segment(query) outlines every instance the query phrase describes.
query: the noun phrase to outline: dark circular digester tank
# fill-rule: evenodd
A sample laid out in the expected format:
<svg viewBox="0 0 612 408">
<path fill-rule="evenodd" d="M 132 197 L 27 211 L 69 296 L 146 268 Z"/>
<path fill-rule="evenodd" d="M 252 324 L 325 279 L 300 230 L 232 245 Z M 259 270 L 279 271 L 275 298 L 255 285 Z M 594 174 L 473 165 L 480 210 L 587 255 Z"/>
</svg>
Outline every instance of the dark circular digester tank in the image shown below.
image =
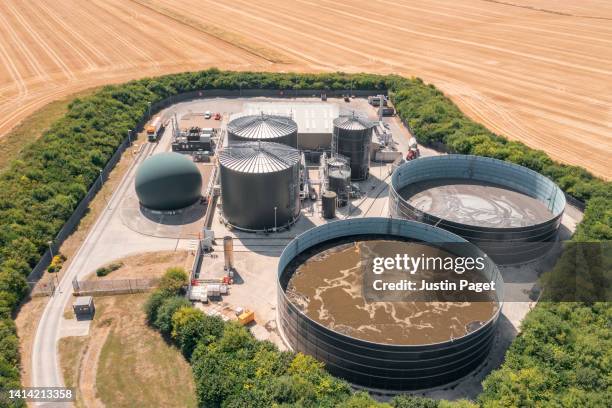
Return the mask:
<svg viewBox="0 0 612 408">
<path fill-rule="evenodd" d="M 474 370 L 486 359 L 494 341 L 497 325 L 503 304 L 503 280 L 495 264 L 487 259 L 484 273 L 487 279 L 494 281 L 497 289 L 495 293 L 496 310 L 489 319 L 467 328 L 467 334 L 445 341 L 420 344 L 395 344 L 367 341 L 330 328 L 309 317 L 290 298 L 286 291 L 298 264 L 336 242 L 349 242 L 361 239 L 406 240 L 416 242 L 447 243 L 451 245 L 460 245 L 473 256 L 485 256 L 480 250 L 463 239 L 445 230 L 425 224 L 407 220 L 378 217 L 368 217 L 335 221 L 310 229 L 297 237 L 286 246 L 281 255 L 278 267 L 278 321 L 283 338 L 294 351 L 310 355 L 324 363 L 328 371 L 356 385 L 375 390 L 386 390 L 403 391 L 424 389 L 444 385 L 460 379 Z"/>
<path fill-rule="evenodd" d="M 338 154 L 347 157 L 350 163 L 351 175 L 352 180 L 365 180 L 369 174 L 370 152 L 373 124 L 366 119 L 360 117 L 353 114 L 349 116 L 340 116 L 333 121 L 332 154 Z"/>
<path fill-rule="evenodd" d="M 268 142 L 244 142 L 231 145 L 219 153 L 222 207 L 224 218 L 231 226 L 248 231 L 260 231 L 286 227 L 294 223 L 300 213 L 299 187 L 300 155 L 298 150 L 281 144 Z"/>
<path fill-rule="evenodd" d="M 416 220 L 445 229 L 477 245 L 499 264 L 514 264 L 534 261 L 546 254 L 556 240 L 566 204 L 566 199 L 562 190 L 549 178 L 525 167 L 496 159 L 478 156 L 451 154 L 442 156 L 424 157 L 407 162 L 397 168 L 392 175 L 389 199 L 390 217 Z M 433 211 L 432 196 L 416 201 L 406 197 L 406 191 L 425 185 L 449 185 L 451 193 L 440 197 L 441 205 Z M 461 185 L 479 184 L 485 186 L 476 195 Z M 523 195 L 525 199 L 513 202 L 510 197 L 513 193 Z M 523 217 L 511 223 L 507 221 L 517 214 Z M 495 196 L 486 196 L 487 190 L 496 191 Z M 497 225 L 486 219 L 487 214 Z M 538 209 L 546 215 L 536 215 Z"/>
<path fill-rule="evenodd" d="M 272 115 L 262 113 L 258 115 L 241 116 L 230 121 L 227 126 L 228 138 L 229 142 L 262 141 L 279 143 L 296 148 L 297 148 L 297 140 L 298 128 L 296 122 L 288 116 Z"/>
</svg>

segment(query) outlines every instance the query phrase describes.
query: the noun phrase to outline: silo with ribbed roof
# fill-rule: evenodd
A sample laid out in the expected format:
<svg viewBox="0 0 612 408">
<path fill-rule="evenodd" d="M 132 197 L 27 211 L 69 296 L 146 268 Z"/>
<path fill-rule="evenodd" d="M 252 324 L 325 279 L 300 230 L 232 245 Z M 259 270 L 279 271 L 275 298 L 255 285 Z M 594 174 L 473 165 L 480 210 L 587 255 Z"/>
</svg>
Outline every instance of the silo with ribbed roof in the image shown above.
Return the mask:
<svg viewBox="0 0 612 408">
<path fill-rule="evenodd" d="M 272 231 L 286 228 L 296 221 L 300 213 L 299 187 L 300 155 L 298 150 L 281 144 L 268 142 L 244 142 L 231 145 L 219 153 L 222 208 L 225 221 L 232 226 L 246 231 Z"/>
</svg>

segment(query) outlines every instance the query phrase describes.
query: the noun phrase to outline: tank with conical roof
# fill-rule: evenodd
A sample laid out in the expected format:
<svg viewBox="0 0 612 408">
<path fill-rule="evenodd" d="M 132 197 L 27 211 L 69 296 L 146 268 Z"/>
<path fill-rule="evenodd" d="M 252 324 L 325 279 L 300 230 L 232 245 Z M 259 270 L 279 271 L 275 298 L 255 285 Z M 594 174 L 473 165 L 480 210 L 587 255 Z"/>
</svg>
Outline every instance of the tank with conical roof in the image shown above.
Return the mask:
<svg viewBox="0 0 612 408">
<path fill-rule="evenodd" d="M 239 229 L 250 231 L 275 230 L 289 226 L 294 223 L 300 213 L 299 187 L 300 155 L 298 150 L 281 144 L 268 142 L 244 142 L 231 145 L 219 153 L 222 206 L 224 217 L 227 223 Z"/>
<path fill-rule="evenodd" d="M 333 156 L 326 161 L 327 167 L 328 184 L 327 189 L 336 193 L 339 206 L 344 206 L 348 202 L 350 190 L 351 174 L 351 170 L 347 159 L 337 156 Z"/>
<path fill-rule="evenodd" d="M 242 116 L 234 119 L 228 123 L 227 128 L 228 138 L 229 142 L 262 141 L 280 143 L 297 148 L 297 136 L 298 128 L 296 122 L 291 118 L 287 116 L 262 114 Z"/>
<path fill-rule="evenodd" d="M 370 151 L 373 124 L 369 121 L 354 114 L 350 115 L 337 117 L 333 122 L 332 153 L 344 156 L 349 159 L 351 171 L 351 178 L 354 180 L 363 180 L 367 178 L 369 173 Z"/>
</svg>

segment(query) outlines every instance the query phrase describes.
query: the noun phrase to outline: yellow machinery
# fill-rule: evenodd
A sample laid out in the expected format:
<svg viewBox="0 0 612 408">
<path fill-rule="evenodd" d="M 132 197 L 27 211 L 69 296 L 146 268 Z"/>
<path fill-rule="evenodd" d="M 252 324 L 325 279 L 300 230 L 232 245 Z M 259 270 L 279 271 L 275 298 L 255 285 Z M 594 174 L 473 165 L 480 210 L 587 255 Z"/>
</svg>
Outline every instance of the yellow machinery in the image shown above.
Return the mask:
<svg viewBox="0 0 612 408">
<path fill-rule="evenodd" d="M 253 311 L 247 310 L 238 316 L 238 320 L 241 325 L 246 325 L 254 321 L 255 321 L 255 315 Z"/>
</svg>

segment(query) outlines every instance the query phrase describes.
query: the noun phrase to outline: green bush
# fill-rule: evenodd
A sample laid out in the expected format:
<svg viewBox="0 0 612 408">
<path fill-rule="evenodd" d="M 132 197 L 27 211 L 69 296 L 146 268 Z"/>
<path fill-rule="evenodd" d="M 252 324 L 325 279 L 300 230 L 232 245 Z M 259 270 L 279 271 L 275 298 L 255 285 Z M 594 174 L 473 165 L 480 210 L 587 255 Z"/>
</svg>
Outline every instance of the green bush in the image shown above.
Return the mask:
<svg viewBox="0 0 612 408">
<path fill-rule="evenodd" d="M 179 294 L 185 285 L 186 287 L 188 283 L 188 276 L 186 272 L 183 268 L 173 267 L 168 269 L 161 279 L 159 285 L 159 289 L 163 291 L 174 294 Z"/>
<path fill-rule="evenodd" d="M 102 277 L 108 275 L 108 274 L 121 268 L 124 265 L 121 263 L 112 263 L 106 266 L 102 267 L 101 267 L 96 270 L 96 274 L 98 277 Z"/>
<path fill-rule="evenodd" d="M 19 345 L 14 322 L 8 319 L 0 320 L 0 355 L 7 362 L 15 366 L 18 365 L 20 358 L 18 350 Z"/>
<path fill-rule="evenodd" d="M 362 391 L 353 394 L 345 400 L 340 402 L 335 406 L 338 408 L 370 408 L 374 407 L 379 408 L 390 408 L 393 406 L 385 403 L 374 403 L 371 397 L 367 393 Z"/>
<path fill-rule="evenodd" d="M 297 406 L 320 407 L 334 407 L 351 396 L 350 388 L 346 382 L 334 378 L 324 370 L 322 364 L 308 356 L 280 352 L 272 343 L 255 340 L 245 328 L 234 323 L 225 323 L 224 333 L 217 341 L 207 344 L 201 341 L 196 348 L 191 359 L 200 406 L 234 406 L 267 407 L 277 404 L 293 404 Z M 370 398 L 370 406 L 374 407 L 379 406 Z M 249 400 L 248 405 L 242 405 Z"/>
<path fill-rule="evenodd" d="M 612 399 L 610 392 L 610 374 L 612 370 L 612 334 L 609 329 L 612 319 L 612 311 L 609 304 L 597 303 L 590 305 L 566 302 L 561 303 L 543 302 L 528 314 L 522 324 L 522 331 L 508 350 L 504 364 L 485 379 L 483 392 L 480 397 L 482 405 L 488 407 L 533 406 L 610 406 Z"/>
<path fill-rule="evenodd" d="M 144 305 L 144 310 L 146 317 L 148 323 L 153 325 L 157 318 L 158 310 L 165 299 L 173 295 L 166 292 L 158 289 L 151 294 Z"/>
<path fill-rule="evenodd" d="M 175 312 L 184 307 L 191 306 L 191 303 L 185 298 L 181 296 L 173 296 L 164 299 L 157 310 L 156 317 L 152 325 L 157 328 L 163 335 L 170 336 L 172 329 L 172 318 Z"/>
<path fill-rule="evenodd" d="M 158 312 L 163 303 L 169 298 L 178 297 L 182 290 L 183 286 L 187 284 L 187 275 L 182 268 L 172 267 L 167 269 L 161 279 L 158 287 L 147 300 L 143 308 L 145 313 L 148 324 L 155 326 L 158 319 Z M 169 334 L 172 327 L 171 319 L 168 324 L 170 329 L 166 334 Z"/>
<path fill-rule="evenodd" d="M 393 398 L 392 403 L 392 408 L 439 408 L 439 401 L 424 398 L 406 395 L 401 395 Z"/>
<path fill-rule="evenodd" d="M 20 400 L 16 401 L 8 399 L 8 390 L 22 388 L 19 379 L 19 371 L 15 364 L 8 361 L 0 354 L 0 407 L 25 407 L 26 405 L 24 401 Z"/>
<path fill-rule="evenodd" d="M 198 343 L 209 344 L 219 339 L 223 333 L 224 327 L 224 323 L 219 317 L 207 316 L 199 310 L 191 307 L 182 307 L 173 314 L 172 319 L 172 338 L 177 344 L 184 356 L 189 360 L 193 352 Z"/>
</svg>

